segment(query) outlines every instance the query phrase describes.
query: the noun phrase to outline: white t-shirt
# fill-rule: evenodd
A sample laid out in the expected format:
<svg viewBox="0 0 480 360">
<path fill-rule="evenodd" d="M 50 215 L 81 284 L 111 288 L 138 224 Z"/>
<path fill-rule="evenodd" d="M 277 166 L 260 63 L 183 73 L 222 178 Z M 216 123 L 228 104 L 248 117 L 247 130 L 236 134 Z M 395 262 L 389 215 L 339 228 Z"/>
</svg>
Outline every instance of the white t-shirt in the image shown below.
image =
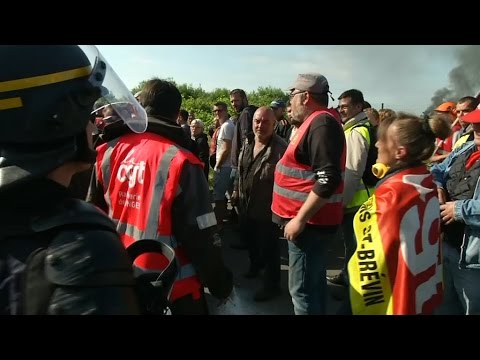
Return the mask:
<svg viewBox="0 0 480 360">
<path fill-rule="evenodd" d="M 224 139 L 232 141 L 234 134 L 235 127 L 232 121 L 229 119 L 223 123 L 220 128 L 218 132 L 216 150 L 216 163 L 219 159 L 220 151 L 223 147 Z M 226 158 L 220 167 L 231 167 L 231 157 L 228 153 Z"/>
</svg>

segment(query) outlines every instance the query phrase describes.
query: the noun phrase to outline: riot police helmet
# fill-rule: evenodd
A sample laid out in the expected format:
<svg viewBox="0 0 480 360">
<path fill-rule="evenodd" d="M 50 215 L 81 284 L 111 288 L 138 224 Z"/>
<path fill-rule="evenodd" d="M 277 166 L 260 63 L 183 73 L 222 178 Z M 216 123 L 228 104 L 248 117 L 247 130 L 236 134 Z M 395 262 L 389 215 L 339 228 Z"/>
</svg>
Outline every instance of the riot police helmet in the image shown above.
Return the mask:
<svg viewBox="0 0 480 360">
<path fill-rule="evenodd" d="M 88 142 L 86 137 L 88 121 L 94 122 L 95 116 L 92 112 L 95 108 L 95 104 L 111 104 L 115 110 L 121 102 L 121 111 L 117 111 L 126 125 L 133 131 L 138 133 L 145 132 L 147 125 L 147 116 L 145 111 L 94 45 L 2 45 L 0 52 L 0 186 L 27 176 L 44 175 L 67 161 L 92 161 L 92 151 L 87 155 Z M 10 176 L 13 168 L 15 175 Z"/>
</svg>

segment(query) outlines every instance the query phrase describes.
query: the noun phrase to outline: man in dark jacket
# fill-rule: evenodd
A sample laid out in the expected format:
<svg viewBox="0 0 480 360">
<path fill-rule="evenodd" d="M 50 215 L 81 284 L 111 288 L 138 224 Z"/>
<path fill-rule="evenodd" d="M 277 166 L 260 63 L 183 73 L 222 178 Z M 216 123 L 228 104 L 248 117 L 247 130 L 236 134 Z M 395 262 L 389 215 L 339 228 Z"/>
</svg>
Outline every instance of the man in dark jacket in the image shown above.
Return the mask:
<svg viewBox="0 0 480 360">
<path fill-rule="evenodd" d="M 289 121 L 285 117 L 287 105 L 283 100 L 279 99 L 271 102 L 270 106 L 273 110 L 276 118 L 275 133 L 285 140 L 288 143 L 291 133 L 291 125 Z"/>
<path fill-rule="evenodd" d="M 252 132 L 252 125 L 253 115 L 257 108 L 254 104 L 249 106 L 247 96 L 244 90 L 240 89 L 235 89 L 230 92 L 230 101 L 232 106 L 239 115 L 236 123 L 235 124 L 235 129 L 234 136 L 232 140 L 231 160 L 232 164 L 232 179 L 235 178 L 235 174 L 237 170 L 239 154 L 248 134 Z"/>
<path fill-rule="evenodd" d="M 230 92 L 230 103 L 238 115 L 237 121 L 234 123 L 235 127 L 234 134 L 232 141 L 231 152 L 231 172 L 230 179 L 232 185 L 237 175 L 238 159 L 240 153 L 248 134 L 251 134 L 252 130 L 252 125 L 253 115 L 257 108 L 254 104 L 249 106 L 247 96 L 244 90 L 240 89 L 235 89 Z M 230 247 L 242 250 L 248 247 L 242 240 L 240 243 L 234 243 L 230 244 Z"/>
<path fill-rule="evenodd" d="M 272 222 L 272 215 L 271 208 L 275 166 L 283 155 L 287 147 L 287 143 L 274 132 L 276 121 L 274 113 L 270 107 L 260 107 L 255 113 L 253 119 L 253 127 L 254 136 L 248 137 L 239 157 L 238 180 L 234 189 L 233 202 L 238 198 L 241 221 L 241 235 L 244 242 L 248 244 L 248 248 L 250 260 L 250 266 L 248 271 L 244 276 L 248 278 L 255 278 L 263 267 L 265 269 L 262 288 L 254 296 L 254 301 L 265 301 L 280 294 L 280 266 L 279 227 Z"/>
</svg>

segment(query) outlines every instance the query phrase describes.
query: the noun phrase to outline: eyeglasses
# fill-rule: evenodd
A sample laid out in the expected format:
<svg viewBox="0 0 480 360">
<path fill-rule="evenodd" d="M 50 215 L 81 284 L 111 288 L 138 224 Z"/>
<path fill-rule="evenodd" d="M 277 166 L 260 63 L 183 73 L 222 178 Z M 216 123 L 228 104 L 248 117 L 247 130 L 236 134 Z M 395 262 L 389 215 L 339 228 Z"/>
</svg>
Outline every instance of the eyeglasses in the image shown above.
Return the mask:
<svg viewBox="0 0 480 360">
<path fill-rule="evenodd" d="M 295 95 L 307 92 L 308 91 L 301 91 L 297 92 L 293 92 L 289 94 L 290 101 L 292 98 L 293 100 L 293 98 Z"/>
</svg>

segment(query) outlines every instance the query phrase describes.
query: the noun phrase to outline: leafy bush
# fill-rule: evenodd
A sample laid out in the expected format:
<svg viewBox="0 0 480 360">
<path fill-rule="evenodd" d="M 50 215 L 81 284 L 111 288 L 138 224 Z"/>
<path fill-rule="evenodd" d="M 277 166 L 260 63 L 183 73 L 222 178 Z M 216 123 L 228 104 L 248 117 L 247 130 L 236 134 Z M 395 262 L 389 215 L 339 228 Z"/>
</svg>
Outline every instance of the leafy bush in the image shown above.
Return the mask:
<svg viewBox="0 0 480 360">
<path fill-rule="evenodd" d="M 183 98 L 182 107 L 188 111 L 195 113 L 195 117 L 200 119 L 205 123 L 207 128 L 213 124 L 213 115 L 212 110 L 214 102 L 222 101 L 228 104 L 228 110 L 230 115 L 236 114 L 230 104 L 230 98 L 229 94 L 232 89 L 218 88 L 210 92 L 205 91 L 200 87 L 195 87 L 190 84 L 184 84 L 178 85 L 171 79 L 166 79 L 176 84 Z M 288 94 L 283 90 L 279 88 L 267 87 L 260 87 L 255 91 L 247 92 L 249 103 L 258 106 L 268 106 L 270 102 L 277 99 L 281 99 L 286 102 L 288 101 Z M 130 91 L 134 94 L 142 89 L 147 80 L 143 80 Z"/>
</svg>

